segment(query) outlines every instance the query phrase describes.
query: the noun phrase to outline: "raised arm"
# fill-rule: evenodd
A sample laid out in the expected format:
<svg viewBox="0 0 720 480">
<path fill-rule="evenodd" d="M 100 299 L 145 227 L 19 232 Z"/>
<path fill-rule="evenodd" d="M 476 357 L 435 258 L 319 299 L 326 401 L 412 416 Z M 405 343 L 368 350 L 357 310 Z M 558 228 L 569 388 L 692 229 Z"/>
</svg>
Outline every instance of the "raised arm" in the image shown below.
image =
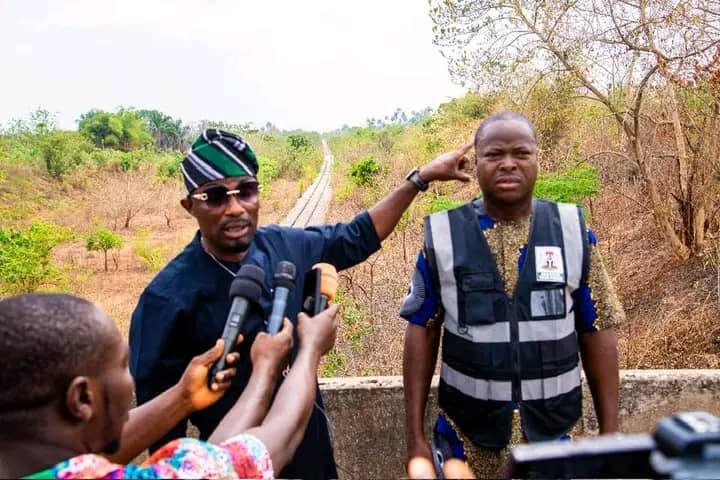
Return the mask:
<svg viewBox="0 0 720 480">
<path fill-rule="evenodd" d="M 369 210 L 378 238 L 382 241 L 389 236 L 396 226 L 405 211 L 413 201 L 419 190 L 413 183 L 406 181 L 383 198 Z M 458 149 L 440 155 L 419 170 L 420 177 L 424 182 L 458 180 L 467 182 L 472 178 L 462 170 L 467 160 L 465 155 L 473 145 L 471 141 Z"/>
</svg>

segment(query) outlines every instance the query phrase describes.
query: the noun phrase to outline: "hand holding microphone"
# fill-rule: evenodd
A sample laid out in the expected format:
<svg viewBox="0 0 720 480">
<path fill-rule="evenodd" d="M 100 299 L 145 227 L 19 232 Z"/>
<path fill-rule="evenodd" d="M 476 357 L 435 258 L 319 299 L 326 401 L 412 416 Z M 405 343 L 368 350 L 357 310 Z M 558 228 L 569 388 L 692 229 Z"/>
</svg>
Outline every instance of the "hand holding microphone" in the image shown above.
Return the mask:
<svg viewBox="0 0 720 480">
<path fill-rule="evenodd" d="M 337 271 L 333 265 L 326 263 L 318 263 L 313 266 L 313 269 L 319 269 L 321 273 L 320 286 L 319 290 L 320 292 L 319 312 L 325 310 L 333 299 L 336 293 L 338 286 L 338 276 Z"/>
<path fill-rule="evenodd" d="M 227 357 L 230 351 L 234 347 L 248 311 L 251 302 L 257 302 L 261 296 L 264 279 L 264 271 L 258 266 L 248 264 L 243 265 L 231 285 L 229 295 L 233 300 L 222 335 L 223 345 L 223 351 L 222 355 L 213 366 L 207 383 L 212 384 L 218 372 L 224 369 Z"/>
</svg>

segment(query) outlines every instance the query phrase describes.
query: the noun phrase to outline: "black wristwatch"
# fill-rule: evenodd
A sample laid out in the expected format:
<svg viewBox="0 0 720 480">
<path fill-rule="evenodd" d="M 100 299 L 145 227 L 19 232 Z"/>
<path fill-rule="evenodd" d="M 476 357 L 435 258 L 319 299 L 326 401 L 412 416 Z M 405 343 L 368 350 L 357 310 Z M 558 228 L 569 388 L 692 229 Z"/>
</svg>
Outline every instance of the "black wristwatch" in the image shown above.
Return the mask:
<svg viewBox="0 0 720 480">
<path fill-rule="evenodd" d="M 419 174 L 419 170 L 420 169 L 416 168 L 409 172 L 405 179 L 411 182 L 418 190 L 422 191 L 426 191 L 429 187 L 429 182 L 424 181 Z"/>
</svg>

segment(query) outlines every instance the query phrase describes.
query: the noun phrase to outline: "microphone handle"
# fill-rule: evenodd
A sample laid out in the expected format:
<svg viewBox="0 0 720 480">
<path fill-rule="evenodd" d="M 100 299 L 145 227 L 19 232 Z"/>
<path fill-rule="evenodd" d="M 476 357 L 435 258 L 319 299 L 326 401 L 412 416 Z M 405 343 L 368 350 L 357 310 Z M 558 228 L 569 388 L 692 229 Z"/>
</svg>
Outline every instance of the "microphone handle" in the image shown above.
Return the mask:
<svg viewBox="0 0 720 480">
<path fill-rule="evenodd" d="M 268 321 L 268 325 L 267 330 L 269 335 L 274 336 L 281 329 L 286 308 L 289 291 L 290 290 L 286 287 L 279 286 L 275 288 L 272 311 Z"/>
<path fill-rule="evenodd" d="M 248 309 L 249 303 L 247 299 L 243 297 L 235 297 L 234 299 L 221 337 L 224 341 L 223 348 L 223 354 L 212 366 L 208 380 L 208 386 L 213 383 L 216 374 L 225 368 L 227 356 L 231 351 L 234 348 Z"/>
</svg>

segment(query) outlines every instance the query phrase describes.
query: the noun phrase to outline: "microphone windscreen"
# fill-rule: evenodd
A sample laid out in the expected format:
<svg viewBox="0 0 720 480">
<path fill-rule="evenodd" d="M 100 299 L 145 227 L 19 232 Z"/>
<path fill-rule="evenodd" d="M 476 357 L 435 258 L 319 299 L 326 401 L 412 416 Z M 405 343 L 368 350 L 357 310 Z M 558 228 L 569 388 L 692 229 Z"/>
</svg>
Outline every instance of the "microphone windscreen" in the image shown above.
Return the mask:
<svg viewBox="0 0 720 480">
<path fill-rule="evenodd" d="M 312 267 L 321 270 L 321 276 L 320 293 L 325 296 L 331 301 L 335 296 L 338 286 L 338 275 L 334 266 L 327 263 L 318 263 Z"/>
<path fill-rule="evenodd" d="M 296 268 L 293 263 L 286 261 L 281 261 L 277 264 L 275 273 L 273 277 L 273 286 L 276 287 L 280 286 L 291 290 L 295 288 Z"/>
<path fill-rule="evenodd" d="M 264 273 L 263 269 L 255 265 L 246 264 L 242 266 L 236 277 L 231 284 L 229 292 L 230 299 L 238 296 L 243 297 L 251 301 L 257 302 L 262 294 L 262 289 L 264 281 Z"/>
</svg>

